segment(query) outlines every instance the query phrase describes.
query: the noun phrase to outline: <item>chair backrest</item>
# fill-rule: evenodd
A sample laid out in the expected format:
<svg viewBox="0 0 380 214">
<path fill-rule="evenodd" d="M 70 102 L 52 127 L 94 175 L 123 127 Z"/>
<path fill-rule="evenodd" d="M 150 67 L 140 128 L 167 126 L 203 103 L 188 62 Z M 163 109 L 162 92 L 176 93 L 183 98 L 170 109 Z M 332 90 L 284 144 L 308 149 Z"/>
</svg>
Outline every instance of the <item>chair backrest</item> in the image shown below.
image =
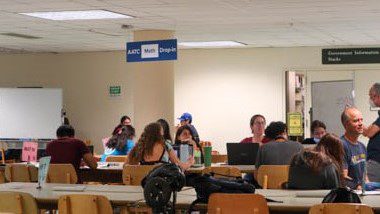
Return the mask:
<svg viewBox="0 0 380 214">
<path fill-rule="evenodd" d="M 237 167 L 229 166 L 212 166 L 210 167 L 206 167 L 206 168 L 202 170 L 202 174 L 206 174 L 215 173 L 214 176 L 215 177 L 220 178 L 227 177 L 241 177 L 241 172 Z"/>
<path fill-rule="evenodd" d="M 58 183 L 73 184 L 77 183 L 78 179 L 76 172 L 72 164 L 50 164 L 47 177 L 46 180 L 47 183 Z"/>
<path fill-rule="evenodd" d="M 84 213 L 103 214 L 112 214 L 113 212 L 112 207 L 110 202 L 105 196 L 95 195 L 74 194 L 72 195 L 65 195 L 60 197 L 58 201 L 58 206 L 59 214 L 80 214 Z"/>
<path fill-rule="evenodd" d="M 132 185 L 136 186 L 141 185 L 141 181 L 151 170 L 157 166 L 158 165 L 124 165 L 123 170 L 122 176 L 123 178 L 123 183 L 126 185 Z"/>
<path fill-rule="evenodd" d="M 106 162 L 125 162 L 127 160 L 128 156 L 126 155 L 117 155 L 113 156 L 111 155 L 106 157 Z"/>
<path fill-rule="evenodd" d="M 3 171 L 0 171 L 0 183 L 5 183 L 5 176 Z"/>
<path fill-rule="evenodd" d="M 251 213 L 258 214 L 269 214 L 269 210 L 266 199 L 262 195 L 254 194 L 235 194 L 219 193 L 215 193 L 210 195 L 208 205 L 208 214 L 231 213 L 237 213 L 241 214 L 248 213 L 253 214 Z"/>
<path fill-rule="evenodd" d="M 32 179 L 36 176 L 38 169 L 36 167 L 25 164 L 6 164 L 5 173 L 5 177 L 8 182 L 31 182 L 36 180 Z"/>
<path fill-rule="evenodd" d="M 4 164 L 5 164 L 5 150 L 2 148 L 0 149 L 1 153 L 1 163 Z"/>
<path fill-rule="evenodd" d="M 281 187 L 283 183 L 288 181 L 289 167 L 289 165 L 261 165 L 258 170 L 257 176 L 257 180 L 259 184 L 264 188 L 262 189 L 281 189 Z"/>
<path fill-rule="evenodd" d="M 212 154 L 211 159 L 212 157 L 212 163 L 226 163 L 227 161 L 227 155 L 225 154 Z"/>
<path fill-rule="evenodd" d="M 21 214 L 25 213 L 32 214 L 36 214 L 38 213 L 38 209 L 37 204 L 33 196 L 27 193 L 15 192 L 0 192 L 0 213 L 10 213 Z"/>
<path fill-rule="evenodd" d="M 368 206 L 363 204 L 342 203 L 325 203 L 321 204 L 317 204 L 313 206 L 309 209 L 309 214 L 335 214 L 339 213 L 352 214 L 372 214 L 374 213 L 371 207 Z"/>
</svg>

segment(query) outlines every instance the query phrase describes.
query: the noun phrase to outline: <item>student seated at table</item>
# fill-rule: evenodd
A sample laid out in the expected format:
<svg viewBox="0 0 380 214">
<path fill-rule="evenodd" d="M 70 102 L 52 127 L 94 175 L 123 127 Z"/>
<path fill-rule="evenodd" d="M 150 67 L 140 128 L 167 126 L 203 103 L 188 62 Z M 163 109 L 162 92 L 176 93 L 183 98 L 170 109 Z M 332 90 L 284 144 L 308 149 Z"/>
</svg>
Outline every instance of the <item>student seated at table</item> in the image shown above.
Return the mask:
<svg viewBox="0 0 380 214">
<path fill-rule="evenodd" d="M 162 126 L 158 123 L 150 123 L 145 127 L 143 132 L 140 138 L 129 154 L 127 159 L 126 164 L 136 165 L 140 164 L 143 165 L 147 165 L 161 163 L 166 163 L 171 162 L 176 164 L 184 170 L 188 169 L 192 165 L 194 164 L 194 157 L 192 156 L 185 162 L 181 162 L 177 157 L 175 152 L 170 144 L 164 141 L 163 134 L 163 130 Z"/>
<path fill-rule="evenodd" d="M 342 186 L 340 181 L 343 181 L 343 174 L 342 168 L 344 152 L 342 144 L 338 137 L 331 134 L 326 134 L 321 140 L 317 147 L 313 149 L 309 149 L 297 154 L 294 156 L 290 165 L 289 173 L 288 188 L 291 189 L 333 189 Z"/>
<path fill-rule="evenodd" d="M 300 143 L 293 141 L 289 141 L 287 133 L 287 127 L 285 123 L 280 121 L 276 122 L 271 122 L 265 130 L 265 135 L 273 140 L 263 145 L 259 148 L 255 165 L 257 170 L 261 165 L 289 165 L 292 157 L 303 149 L 303 147 Z"/>
<path fill-rule="evenodd" d="M 252 116 L 250 120 L 250 128 L 253 135 L 254 136 L 248 137 L 243 139 L 240 143 L 259 143 L 261 146 L 261 144 L 269 142 L 270 139 L 265 137 L 264 133 L 266 124 L 266 120 L 264 116 L 259 114 L 255 114 L 257 115 Z"/>
<path fill-rule="evenodd" d="M 326 126 L 323 122 L 318 120 L 314 120 L 311 125 L 311 138 L 307 138 L 303 140 L 302 144 L 317 144 L 326 133 Z"/>
<path fill-rule="evenodd" d="M 200 143 L 195 140 L 191 127 L 187 125 L 182 125 L 184 126 L 179 127 L 176 133 L 175 140 L 175 145 L 186 144 L 193 146 L 193 148 L 202 151 L 201 146 Z M 204 163 L 204 157 L 202 152 L 201 153 L 201 163 Z"/>
<path fill-rule="evenodd" d="M 160 119 L 156 121 L 158 122 L 156 123 L 159 123 L 163 128 L 164 134 L 164 138 L 165 142 L 168 142 L 169 144 L 173 144 L 172 139 L 171 133 L 170 132 L 170 128 L 168 122 L 164 119 Z"/>
<path fill-rule="evenodd" d="M 87 165 L 91 168 L 96 169 L 97 167 L 97 163 L 90 151 L 84 142 L 78 139 L 74 138 L 75 134 L 75 131 L 73 127 L 69 125 L 62 125 L 57 129 L 56 134 L 58 139 L 53 141 L 47 144 L 46 151 L 47 156 L 51 156 L 51 163 L 68 163 L 73 165 L 76 170 L 79 170 L 82 158 Z"/>
<path fill-rule="evenodd" d="M 107 156 L 113 155 L 127 155 L 134 145 L 133 139 L 135 135 L 135 129 L 131 125 L 127 125 L 119 128 L 116 132 L 116 134 L 111 137 L 106 144 L 106 147 L 104 153 L 101 158 L 102 162 L 106 161 Z"/>
<path fill-rule="evenodd" d="M 112 135 L 115 135 L 122 126 L 130 125 L 132 124 L 131 122 L 131 118 L 129 116 L 125 115 L 121 117 L 120 122 L 114 129 L 112 133 Z"/>
</svg>

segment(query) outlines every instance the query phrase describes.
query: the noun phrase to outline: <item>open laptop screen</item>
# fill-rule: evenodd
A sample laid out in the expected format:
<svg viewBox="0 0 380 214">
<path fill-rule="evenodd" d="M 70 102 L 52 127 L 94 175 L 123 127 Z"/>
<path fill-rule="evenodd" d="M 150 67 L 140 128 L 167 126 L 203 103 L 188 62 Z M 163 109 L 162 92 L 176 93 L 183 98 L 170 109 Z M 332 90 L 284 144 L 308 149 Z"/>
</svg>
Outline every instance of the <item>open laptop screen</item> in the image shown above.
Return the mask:
<svg viewBox="0 0 380 214">
<path fill-rule="evenodd" d="M 227 143 L 227 148 L 228 164 L 231 165 L 254 165 L 256 160 L 257 153 L 259 148 L 259 144 L 257 143 Z"/>
</svg>

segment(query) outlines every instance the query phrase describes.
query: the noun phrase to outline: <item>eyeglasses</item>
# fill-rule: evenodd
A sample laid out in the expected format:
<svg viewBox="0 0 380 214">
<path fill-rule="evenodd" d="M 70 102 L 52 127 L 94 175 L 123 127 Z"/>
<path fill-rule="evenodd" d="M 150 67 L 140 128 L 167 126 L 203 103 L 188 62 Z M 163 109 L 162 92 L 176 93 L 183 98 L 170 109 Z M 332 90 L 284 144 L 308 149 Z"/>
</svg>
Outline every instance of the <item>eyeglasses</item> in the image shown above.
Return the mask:
<svg viewBox="0 0 380 214">
<path fill-rule="evenodd" d="M 267 124 L 263 121 L 264 122 L 254 122 L 254 125 L 263 125 Z"/>
</svg>

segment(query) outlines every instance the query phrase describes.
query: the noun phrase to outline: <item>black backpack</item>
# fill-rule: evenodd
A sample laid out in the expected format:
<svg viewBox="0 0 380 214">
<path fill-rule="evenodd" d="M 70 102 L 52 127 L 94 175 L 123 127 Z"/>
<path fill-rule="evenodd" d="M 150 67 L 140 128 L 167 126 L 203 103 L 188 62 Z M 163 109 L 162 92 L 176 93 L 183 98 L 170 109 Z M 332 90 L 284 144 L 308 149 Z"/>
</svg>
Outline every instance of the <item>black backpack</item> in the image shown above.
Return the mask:
<svg viewBox="0 0 380 214">
<path fill-rule="evenodd" d="M 361 203 L 361 201 L 358 195 L 352 190 L 346 187 L 341 187 L 343 188 L 339 188 L 331 190 L 324 198 L 322 202 L 323 203 Z"/>
<path fill-rule="evenodd" d="M 231 180 L 220 178 L 215 178 L 208 174 L 203 175 L 193 176 L 190 183 L 195 189 L 197 195 L 197 199 L 190 204 L 189 213 L 194 212 L 194 206 L 198 203 L 208 203 L 209 196 L 213 193 L 254 193 L 256 188 L 252 185 L 242 180 Z M 189 185 L 189 180 L 188 183 Z"/>
<path fill-rule="evenodd" d="M 165 163 L 155 168 L 145 176 L 141 183 L 141 184 L 144 189 L 144 197 L 148 206 L 152 207 L 154 213 L 175 213 L 176 192 L 181 190 L 185 183 L 185 177 L 178 166 L 172 163 Z M 171 205 L 170 199 L 173 192 L 173 202 Z"/>
</svg>

